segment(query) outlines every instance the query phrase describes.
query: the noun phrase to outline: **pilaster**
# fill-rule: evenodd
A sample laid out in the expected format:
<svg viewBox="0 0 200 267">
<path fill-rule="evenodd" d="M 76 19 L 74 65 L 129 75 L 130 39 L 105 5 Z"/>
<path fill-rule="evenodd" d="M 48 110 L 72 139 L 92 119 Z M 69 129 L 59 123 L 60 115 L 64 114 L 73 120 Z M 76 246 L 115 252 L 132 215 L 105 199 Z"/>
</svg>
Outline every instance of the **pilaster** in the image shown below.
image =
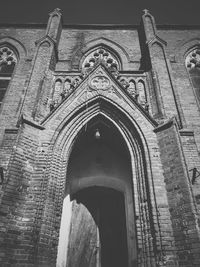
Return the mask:
<svg viewBox="0 0 200 267">
<path fill-rule="evenodd" d="M 197 217 L 197 208 L 194 202 L 189 176 L 183 151 L 183 147 L 177 124 L 175 120 L 171 119 L 166 123 L 158 127 L 154 130 L 157 135 L 162 164 L 164 173 L 166 190 L 167 192 L 169 206 L 169 210 L 171 214 L 171 219 L 175 242 L 175 251 L 178 257 L 178 261 L 182 266 L 186 266 L 190 262 L 191 266 L 199 265 L 199 243 L 200 235 Z"/>
<path fill-rule="evenodd" d="M 29 81 L 23 109 L 23 113 L 37 121 L 39 116 L 41 118 L 41 112 L 45 113 L 44 107 L 45 100 L 48 96 L 49 92 L 51 89 L 52 71 L 54 71 L 57 60 L 58 55 L 57 48 L 60 37 L 60 34 L 62 29 L 61 14 L 59 9 L 55 9 L 52 13 L 50 13 L 46 31 L 45 35 L 35 43 L 36 45 L 36 50 L 32 68 L 31 76 Z"/>
<path fill-rule="evenodd" d="M 143 33 L 143 40 L 142 40 L 144 48 L 143 54 L 143 61 L 147 63 L 146 67 L 150 74 L 154 95 L 156 99 L 157 110 L 157 114 L 154 114 L 155 117 L 166 118 L 170 118 L 174 116 L 177 118 L 180 128 L 184 123 L 183 114 L 176 91 L 171 71 L 171 67 L 168 59 L 166 53 L 165 49 L 168 43 L 158 36 L 158 34 L 154 17 L 145 9 L 142 17 L 141 26 L 141 30 Z"/>
</svg>

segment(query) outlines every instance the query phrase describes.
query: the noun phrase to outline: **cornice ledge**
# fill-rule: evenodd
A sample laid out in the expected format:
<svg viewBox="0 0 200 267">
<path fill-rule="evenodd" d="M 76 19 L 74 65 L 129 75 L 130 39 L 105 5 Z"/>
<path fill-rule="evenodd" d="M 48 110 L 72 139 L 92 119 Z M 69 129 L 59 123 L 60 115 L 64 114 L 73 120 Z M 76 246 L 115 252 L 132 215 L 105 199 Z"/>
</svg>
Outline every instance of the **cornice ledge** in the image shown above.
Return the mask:
<svg viewBox="0 0 200 267">
<path fill-rule="evenodd" d="M 57 15 L 62 16 L 61 9 L 60 8 L 55 8 L 51 13 L 50 11 L 49 16 L 52 16 Z"/>
<path fill-rule="evenodd" d="M 17 134 L 19 130 L 18 128 L 6 128 L 5 131 L 6 134 Z"/>
<path fill-rule="evenodd" d="M 29 117 L 28 117 L 23 114 L 22 114 L 17 124 L 17 127 L 19 127 L 24 124 L 26 124 L 31 126 L 37 129 L 44 130 L 45 128 L 45 127 L 39 124 L 34 121 Z"/>
<path fill-rule="evenodd" d="M 177 121 L 176 121 L 175 117 L 173 117 L 169 119 L 162 124 L 155 128 L 154 131 L 155 133 L 160 132 L 169 128 L 173 125 L 177 125 Z"/>
</svg>

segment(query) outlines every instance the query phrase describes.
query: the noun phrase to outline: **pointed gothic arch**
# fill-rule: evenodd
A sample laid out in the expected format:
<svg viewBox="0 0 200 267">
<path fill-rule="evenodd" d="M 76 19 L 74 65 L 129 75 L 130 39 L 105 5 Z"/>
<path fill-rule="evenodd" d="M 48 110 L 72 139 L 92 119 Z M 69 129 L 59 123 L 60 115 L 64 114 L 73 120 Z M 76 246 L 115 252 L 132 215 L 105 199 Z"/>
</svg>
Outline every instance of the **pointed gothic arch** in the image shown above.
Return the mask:
<svg viewBox="0 0 200 267">
<path fill-rule="evenodd" d="M 4 37 L 0 38 L 0 50 L 1 55 L 0 62 L 0 84 L 1 82 L 0 89 L 0 104 L 1 110 L 3 107 L 3 103 L 5 103 L 6 96 L 8 95 L 8 92 L 12 86 L 12 81 L 16 74 L 20 73 L 20 68 L 23 68 L 24 61 L 27 55 L 27 51 L 25 47 L 21 42 L 14 38 L 9 36 Z M 2 50 L 2 49 L 6 48 L 9 53 L 9 54 L 6 55 Z M 10 90 L 16 90 L 16 85 L 15 87 Z M 4 58 L 2 61 L 2 57 Z M 19 87 L 18 90 L 19 92 Z"/>
<path fill-rule="evenodd" d="M 90 41 L 85 44 L 85 45 L 74 52 L 72 59 L 72 67 L 76 68 L 78 65 L 79 70 L 81 70 L 82 63 L 85 58 L 86 55 L 96 48 L 101 47 L 102 47 L 107 50 L 113 54 L 117 57 L 120 64 L 121 69 L 124 70 L 131 60 L 129 55 L 125 49 L 117 43 L 112 40 L 110 40 L 106 38 L 101 37 Z"/>
<path fill-rule="evenodd" d="M 152 253 L 156 253 L 156 239 L 154 226 L 158 223 L 153 220 L 153 203 L 155 200 L 153 195 L 151 171 L 150 163 L 148 153 L 148 148 L 144 136 L 140 130 L 138 125 L 135 122 L 135 125 L 119 110 L 105 99 L 98 96 L 97 98 L 92 100 L 86 112 L 85 107 L 81 107 L 76 113 L 72 115 L 70 119 L 64 122 L 60 125 L 59 134 L 53 138 L 56 142 L 56 150 L 60 150 L 66 166 L 64 168 L 66 174 L 67 171 L 69 160 L 78 136 L 92 120 L 94 121 L 99 119 L 99 117 L 103 118 L 111 123 L 115 129 L 122 137 L 128 148 L 130 155 L 132 177 L 131 178 L 133 191 L 132 192 L 134 200 L 132 203 L 133 210 L 135 210 L 135 216 L 133 230 L 135 226 L 134 234 L 128 237 L 134 236 L 134 242 L 129 240 L 128 250 L 129 250 L 129 266 L 131 266 L 138 261 L 147 261 L 147 257 Z M 67 186 L 69 186 L 67 178 L 63 176 L 63 183 Z M 85 187 L 95 186 L 95 184 L 91 183 L 91 180 L 87 180 L 87 186 Z M 79 191 L 80 189 L 74 190 L 74 193 Z M 138 243 L 138 239 L 141 241 Z"/>
<path fill-rule="evenodd" d="M 126 247 L 129 247 L 129 252 L 135 248 L 136 244 L 131 246 L 130 235 L 135 240 L 132 228 L 128 222 L 129 220 L 134 221 L 133 209 L 129 203 L 133 203 L 132 197 L 133 197 L 132 191 L 130 159 L 126 152 L 128 152 L 121 136 L 107 119 L 103 115 L 98 115 L 88 122 L 87 129 L 84 127 L 78 135 L 73 145 L 69 160 L 67 174 L 67 193 L 69 193 L 71 199 L 75 199 L 79 202 L 85 205 L 92 215 L 96 223 L 99 230 L 101 252 L 102 256 L 101 259 L 103 266 L 107 266 L 109 261 L 109 266 L 128 266 L 128 255 Z M 81 226 L 77 219 L 72 217 L 72 223 L 74 231 L 70 232 L 70 248 L 68 260 L 76 253 L 76 261 L 80 256 L 79 249 L 73 249 L 80 238 L 87 248 L 87 240 L 81 238 L 82 233 L 76 233 Z M 88 215 L 84 220 L 88 220 L 87 227 L 83 231 L 93 236 L 94 240 L 96 231 L 94 225 L 92 233 L 88 227 L 91 227 L 91 220 Z M 73 212 L 78 216 L 85 214 L 84 207 L 76 206 L 73 201 Z M 101 138 L 96 137 L 96 131 L 100 131 Z M 114 198 L 119 206 L 119 210 L 116 209 Z M 117 231 L 124 233 L 118 238 Z M 84 265 L 82 261 L 82 266 L 89 266 L 89 262 Z M 120 221 L 125 226 L 121 227 Z M 92 261 L 95 261 L 95 254 Z M 81 170 L 78 175 L 77 170 Z M 88 254 L 90 249 L 86 249 Z M 112 214 L 111 218 L 108 214 Z M 92 246 L 92 251 L 95 249 Z M 76 266 L 75 262 L 72 263 Z"/>
<path fill-rule="evenodd" d="M 95 46 L 94 47 L 89 49 L 84 55 L 80 61 L 80 70 L 84 71 L 84 69 L 93 68 L 97 62 L 102 62 L 106 67 L 111 69 L 112 67 L 114 68 L 115 67 L 117 71 L 121 70 L 122 69 L 122 65 L 120 57 L 116 51 L 109 47 L 104 44 L 100 44 Z"/>
</svg>

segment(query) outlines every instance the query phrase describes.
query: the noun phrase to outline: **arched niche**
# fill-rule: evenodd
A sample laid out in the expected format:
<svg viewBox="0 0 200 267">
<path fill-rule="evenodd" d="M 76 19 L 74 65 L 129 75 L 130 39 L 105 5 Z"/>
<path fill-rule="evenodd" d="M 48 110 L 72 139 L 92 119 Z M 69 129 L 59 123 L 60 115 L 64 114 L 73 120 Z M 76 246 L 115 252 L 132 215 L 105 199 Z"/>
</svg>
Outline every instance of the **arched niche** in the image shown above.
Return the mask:
<svg viewBox="0 0 200 267">
<path fill-rule="evenodd" d="M 146 101 L 146 94 L 145 85 L 143 80 L 139 80 L 137 83 L 138 97 L 138 102 L 143 106 L 145 105 Z"/>
<path fill-rule="evenodd" d="M 61 100 L 61 95 L 63 87 L 63 83 L 61 79 L 56 79 L 54 86 L 53 96 L 53 100 L 56 106 Z"/>
<path fill-rule="evenodd" d="M 107 119 L 103 116 L 97 116 L 90 121 L 79 133 L 73 145 L 68 164 L 66 190 L 65 195 L 68 200 L 65 208 L 63 208 L 63 218 L 67 212 L 71 214 L 61 225 L 60 236 L 65 235 L 69 237 L 64 240 L 60 240 L 59 246 L 60 250 L 64 249 L 63 254 L 66 258 L 66 266 L 105 266 L 132 266 L 131 263 L 136 256 L 136 237 L 134 220 L 134 209 L 133 190 L 131 160 L 130 154 L 126 144 L 123 138 L 115 126 Z M 67 227 L 68 233 L 65 232 Z"/>
</svg>

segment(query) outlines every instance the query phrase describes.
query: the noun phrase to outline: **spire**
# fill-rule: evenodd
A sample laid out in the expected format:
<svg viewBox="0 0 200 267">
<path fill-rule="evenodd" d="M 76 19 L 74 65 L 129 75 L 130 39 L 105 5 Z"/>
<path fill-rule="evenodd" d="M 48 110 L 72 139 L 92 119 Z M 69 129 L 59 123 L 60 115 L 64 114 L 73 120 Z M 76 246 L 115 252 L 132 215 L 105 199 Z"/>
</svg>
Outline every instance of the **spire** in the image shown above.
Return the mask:
<svg viewBox="0 0 200 267">
<path fill-rule="evenodd" d="M 60 40 L 59 39 L 62 28 L 62 15 L 59 8 L 55 8 L 50 14 L 49 12 L 49 18 L 46 33 L 46 35 L 50 37 L 56 41 Z"/>
<path fill-rule="evenodd" d="M 56 8 L 51 12 L 49 14 L 50 16 L 56 14 L 57 14 L 61 15 L 61 11 L 60 13 L 61 9 L 60 8 Z"/>
<path fill-rule="evenodd" d="M 154 38 L 154 37 L 156 34 L 156 26 L 154 17 L 151 15 L 148 9 L 145 9 L 143 10 L 144 14 L 142 16 L 142 20 L 145 33 L 146 37 L 146 40 L 149 41 Z"/>
<path fill-rule="evenodd" d="M 149 10 L 148 9 L 144 9 L 143 11 L 145 15 L 149 14 Z"/>
</svg>

